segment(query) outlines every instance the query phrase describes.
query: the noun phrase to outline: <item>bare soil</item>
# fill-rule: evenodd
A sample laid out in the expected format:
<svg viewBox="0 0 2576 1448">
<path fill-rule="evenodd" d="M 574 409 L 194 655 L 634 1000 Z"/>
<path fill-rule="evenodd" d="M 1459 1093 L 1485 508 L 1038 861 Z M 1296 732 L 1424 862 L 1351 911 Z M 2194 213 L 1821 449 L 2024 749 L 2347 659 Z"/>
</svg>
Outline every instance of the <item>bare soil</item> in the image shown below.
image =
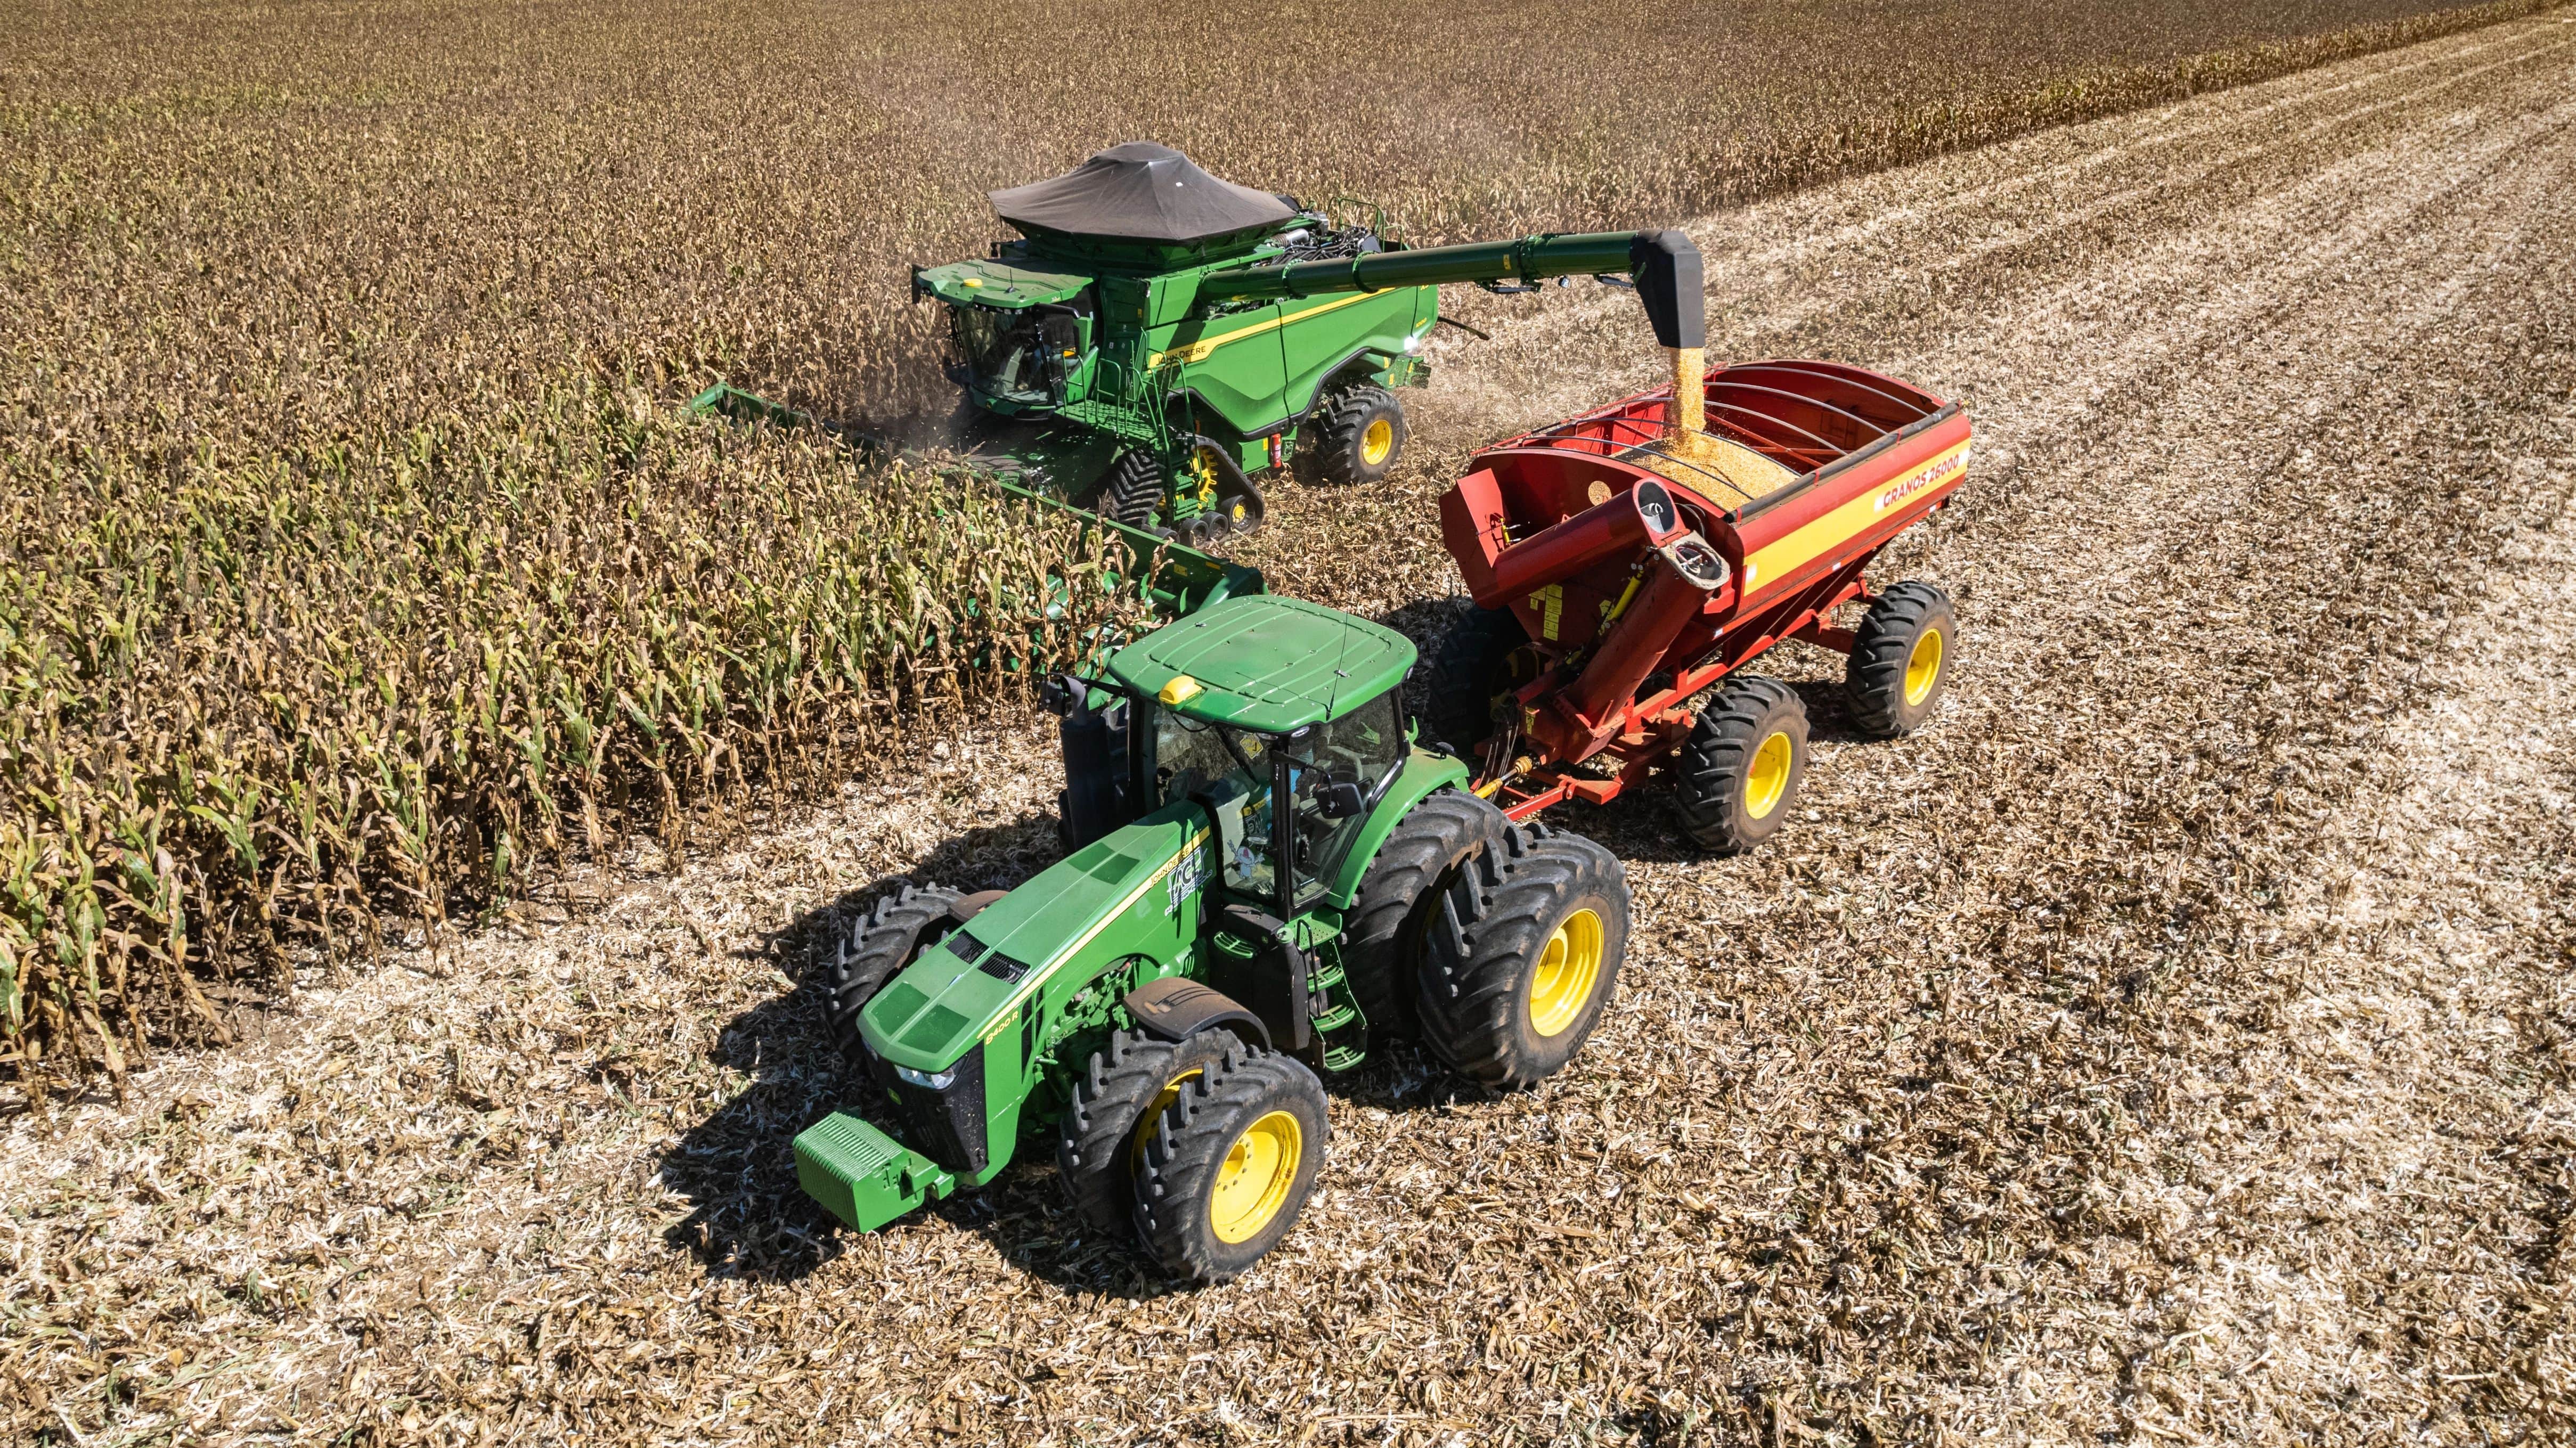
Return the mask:
<svg viewBox="0 0 2576 1448">
<path fill-rule="evenodd" d="M 1678 848 L 1652 793 L 1564 817 L 1627 859 L 1640 917 L 1618 1000 L 1577 1064 L 1539 1091 L 1494 1099 L 1406 1055 L 1339 1085 L 1324 1189 L 1278 1254 L 1227 1289 L 1175 1293 L 1077 1224 L 1040 1168 L 869 1238 L 843 1232 L 794 1192 L 787 1141 L 846 1092 L 804 975 L 814 941 L 899 876 L 1008 885 L 1052 857 L 1050 731 L 1028 714 L 916 748 L 879 778 L 670 872 L 587 882 L 602 899 L 405 955 L 363 979 L 311 982 L 241 1050 L 164 1058 L 129 1094 L 10 1122 L 0 1165 L 0 1424 L 16 1440 L 853 1441 L 2560 1442 L 2576 1431 L 2576 1167 L 2576 394 L 2576 22 L 2544 16 L 1771 201 L 1702 221 L 1717 354 L 1840 356 L 1963 398 L 1980 428 L 1973 484 L 1883 574 L 1933 578 L 1959 598 L 1966 649 L 1938 721 L 1894 745 L 1850 740 L 1826 655 L 1781 653 L 1821 727 L 1799 819 L 1759 854 L 1715 862 Z M 1451 346 L 1416 415 L 1421 456 L 1383 492 L 1284 491 L 1250 556 L 1283 588 L 1429 630 L 1455 587 L 1433 527 L 1446 470 L 1477 442 L 1655 381 L 1656 361 L 1626 296 L 1572 292 L 1473 309 L 1496 340 Z"/>
</svg>

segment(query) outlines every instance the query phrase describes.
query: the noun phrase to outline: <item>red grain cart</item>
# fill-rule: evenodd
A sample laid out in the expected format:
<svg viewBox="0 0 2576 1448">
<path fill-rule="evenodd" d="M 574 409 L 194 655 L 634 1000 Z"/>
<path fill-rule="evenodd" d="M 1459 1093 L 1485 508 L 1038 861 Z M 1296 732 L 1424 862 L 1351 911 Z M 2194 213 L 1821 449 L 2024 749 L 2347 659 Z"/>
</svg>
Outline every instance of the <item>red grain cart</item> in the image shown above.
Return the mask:
<svg viewBox="0 0 2576 1448">
<path fill-rule="evenodd" d="M 1828 361 L 1770 361 L 1733 366 L 1705 379 L 1703 416 L 1675 415 L 1671 387 L 1643 393 L 1483 450 L 1442 501 L 1443 536 L 1479 608 L 1432 651 L 1426 723 L 1482 764 L 1479 788 L 1519 820 L 1569 796 L 1606 803 L 1651 767 L 1671 758 L 1684 832 L 1710 849 L 1745 849 L 1776 830 L 1804 772 L 1807 726 L 1800 696 L 1777 681 L 1732 673 L 1782 639 L 1798 639 L 1848 654 L 1847 689 L 1855 726 L 1882 738 L 1911 731 L 1937 703 L 1956 628 L 1948 597 L 1919 581 L 1871 591 L 1863 572 L 1891 538 L 1944 503 L 1966 475 L 1971 423 L 1960 407 L 1903 382 Z M 1855 629 L 1833 627 L 1832 611 L 1853 599 L 1868 606 Z M 1696 710 L 1690 701 L 1723 679 L 1726 685 Z"/>
</svg>

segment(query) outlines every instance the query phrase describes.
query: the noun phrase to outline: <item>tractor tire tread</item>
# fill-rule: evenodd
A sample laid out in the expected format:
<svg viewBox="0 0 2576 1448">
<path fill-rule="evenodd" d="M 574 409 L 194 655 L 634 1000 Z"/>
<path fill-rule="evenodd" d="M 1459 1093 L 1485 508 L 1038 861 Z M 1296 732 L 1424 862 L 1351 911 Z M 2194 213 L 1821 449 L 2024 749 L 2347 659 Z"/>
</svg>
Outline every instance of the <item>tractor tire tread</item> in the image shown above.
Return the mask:
<svg viewBox="0 0 2576 1448">
<path fill-rule="evenodd" d="M 869 1056 L 859 1031 L 859 1014 L 878 990 L 926 946 L 925 936 L 949 915 L 961 892 L 939 886 L 905 883 L 892 893 L 880 898 L 836 940 L 832 961 L 825 970 L 829 1024 L 835 1042 L 852 1066 L 865 1069 Z"/>
<path fill-rule="evenodd" d="M 1916 579 L 1897 583 L 1880 593 L 1858 626 L 1847 666 L 1845 692 L 1854 731 L 1873 739 L 1890 739 L 1912 732 L 1936 700 L 1945 682 L 1951 659 L 1944 657 L 1930 695 L 1908 720 L 1903 702 L 1904 678 L 1914 639 L 1927 621 L 1935 617 L 1952 618 L 1951 639 L 1956 637 L 1954 605 L 1945 591 Z"/>
<path fill-rule="evenodd" d="M 1134 1225 L 1150 1256 L 1167 1271 L 1209 1286 L 1231 1280 L 1269 1250 L 1293 1225 L 1316 1180 L 1330 1133 L 1325 1093 L 1312 1070 L 1292 1057 L 1243 1046 L 1228 1049 L 1202 1076 L 1186 1084 L 1147 1138 L 1137 1180 Z M 1298 1115 L 1308 1138 L 1303 1143 L 1296 1187 L 1264 1229 L 1241 1244 L 1220 1243 L 1203 1227 L 1207 1194 L 1233 1140 L 1264 1100 Z"/>
<path fill-rule="evenodd" d="M 1369 865 L 1354 899 L 1342 954 L 1344 974 L 1376 1041 L 1413 1034 L 1412 996 L 1421 961 L 1425 923 L 1436 910 L 1443 885 L 1465 861 L 1498 841 L 1508 824 L 1499 808 L 1465 790 L 1442 789 L 1423 798 L 1396 824 Z"/>
<path fill-rule="evenodd" d="M 1072 1098 L 1059 1127 L 1057 1157 L 1059 1174 L 1071 1203 L 1088 1226 L 1108 1234 L 1133 1230 L 1134 1170 L 1128 1158 L 1144 1113 L 1175 1074 L 1194 1067 L 1203 1070 L 1210 1059 L 1241 1044 L 1229 1033 L 1214 1030 L 1173 1044 L 1135 1030 L 1119 1029 L 1091 1056 L 1073 1082 Z"/>
<path fill-rule="evenodd" d="M 1492 1090 L 1529 1087 L 1561 1067 L 1579 1049 L 1613 992 L 1628 929 L 1624 867 L 1608 850 L 1584 836 L 1511 825 L 1500 844 L 1461 870 L 1445 896 L 1427 945 L 1417 998 L 1424 1043 L 1447 1068 Z M 1602 966 L 1602 978 L 1585 1016 L 1536 1052 L 1519 1027 L 1523 975 L 1546 945 L 1570 901 L 1588 888 L 1616 907 L 1615 935 Z"/>
</svg>

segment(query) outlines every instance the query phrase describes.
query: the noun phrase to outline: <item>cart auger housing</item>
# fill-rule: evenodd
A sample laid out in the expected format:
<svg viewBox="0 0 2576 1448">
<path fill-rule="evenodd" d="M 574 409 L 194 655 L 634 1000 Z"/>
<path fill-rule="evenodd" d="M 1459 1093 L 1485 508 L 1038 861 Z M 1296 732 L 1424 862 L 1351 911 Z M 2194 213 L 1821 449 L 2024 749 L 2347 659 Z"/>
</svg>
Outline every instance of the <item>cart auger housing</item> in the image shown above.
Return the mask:
<svg viewBox="0 0 2576 1448">
<path fill-rule="evenodd" d="M 1264 510 L 1261 482 L 1302 453 L 1326 479 L 1372 483 L 1396 463 L 1407 429 L 1395 389 L 1427 381 L 1423 344 L 1439 318 L 1437 287 L 1466 282 L 1503 292 L 1532 291 L 1539 280 L 1588 275 L 1638 291 L 1661 345 L 1698 356 L 1701 309 L 1700 254 L 1679 231 L 1536 236 L 1467 245 L 1408 250 L 1374 225 L 1341 225 L 1292 199 L 1225 183 L 1165 147 L 1135 142 L 1095 154 L 1070 174 L 990 194 L 998 216 L 1022 233 L 984 257 L 913 270 L 912 293 L 948 308 L 950 372 L 978 417 L 971 434 L 980 461 L 1122 522 L 1195 537 L 1258 525 Z"/>
<path fill-rule="evenodd" d="M 1614 990 L 1628 928 L 1628 896 L 1618 861 L 1584 839 L 1514 825 L 1472 792 L 1460 759 L 1416 744 L 1400 691 L 1416 651 L 1400 634 L 1314 604 L 1254 593 L 1197 610 L 1124 647 L 1090 676 L 1050 682 L 1066 759 L 1065 858 L 1008 894 L 973 896 L 910 886 L 879 902 L 842 943 L 830 972 L 832 1022 L 889 1130 L 853 1115 L 832 1114 L 795 1141 L 801 1184 L 846 1223 L 872 1231 L 932 1198 L 991 1180 L 1027 1145 L 1051 1141 L 1066 1188 L 1093 1229 L 1130 1235 L 1168 1269 L 1208 1282 L 1234 1276 L 1280 1240 L 1310 1191 L 1329 1134 L 1319 1076 L 1352 1069 L 1387 1035 L 1418 1028 L 1434 1053 L 1471 1078 L 1502 1088 L 1534 1081 L 1571 1059 Z"/>
<path fill-rule="evenodd" d="M 1733 365 L 1691 387 L 1647 392 L 1484 449 L 1442 500 L 1443 539 L 1478 606 L 1435 649 L 1430 668 L 1433 732 L 1480 761 L 1478 789 L 1519 820 L 1568 797 L 1605 803 L 1653 768 L 1671 765 L 1683 833 L 1710 849 L 1745 849 L 1779 828 L 1805 770 L 1807 728 L 1801 697 L 1782 683 L 1735 672 L 1785 638 L 1848 653 L 1846 693 L 1856 727 L 1881 737 L 1909 732 L 1934 709 L 1956 652 L 1954 609 L 1939 589 L 1914 581 L 1873 592 L 1863 573 L 1891 539 L 1944 504 L 1967 475 L 1971 423 L 1960 407 L 1903 382 L 1837 363 L 1790 360 Z M 1857 600 L 1868 607 L 1855 629 L 1834 627 L 1834 610 Z"/>
</svg>

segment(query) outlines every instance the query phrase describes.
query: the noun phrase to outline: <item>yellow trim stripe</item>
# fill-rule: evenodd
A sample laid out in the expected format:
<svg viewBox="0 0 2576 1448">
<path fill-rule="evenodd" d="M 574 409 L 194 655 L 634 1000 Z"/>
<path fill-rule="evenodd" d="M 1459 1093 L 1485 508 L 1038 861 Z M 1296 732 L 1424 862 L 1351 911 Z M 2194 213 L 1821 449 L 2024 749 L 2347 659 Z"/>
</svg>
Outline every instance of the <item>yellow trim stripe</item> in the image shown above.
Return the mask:
<svg viewBox="0 0 2576 1448">
<path fill-rule="evenodd" d="M 1150 354 L 1148 368 L 1160 366 L 1167 360 L 1177 360 L 1185 364 L 1201 362 L 1223 345 L 1275 329 L 1292 321 L 1299 321 L 1385 294 L 1380 291 L 1358 293 L 1299 312 L 1288 314 L 1246 327 L 1211 337 L 1204 337 L 1169 352 Z"/>
<path fill-rule="evenodd" d="M 1893 480 L 1874 488 L 1757 550 L 1747 561 L 1743 572 L 1747 597 L 1782 582 L 1810 562 L 1847 542 L 1886 512 L 1952 487 L 1964 478 L 1970 444 L 1964 442 Z"/>
<path fill-rule="evenodd" d="M 1163 881 L 1182 862 L 1208 840 L 1211 830 L 1202 826 L 1183 847 L 1094 922 L 1083 934 L 1051 956 L 1042 966 L 1032 969 L 1026 981 L 997 1009 L 993 1023 L 979 1041 L 988 1044 L 1010 1026 L 1018 1007 L 1044 983 L 1054 970 L 1086 946 L 1153 887 Z"/>
</svg>

